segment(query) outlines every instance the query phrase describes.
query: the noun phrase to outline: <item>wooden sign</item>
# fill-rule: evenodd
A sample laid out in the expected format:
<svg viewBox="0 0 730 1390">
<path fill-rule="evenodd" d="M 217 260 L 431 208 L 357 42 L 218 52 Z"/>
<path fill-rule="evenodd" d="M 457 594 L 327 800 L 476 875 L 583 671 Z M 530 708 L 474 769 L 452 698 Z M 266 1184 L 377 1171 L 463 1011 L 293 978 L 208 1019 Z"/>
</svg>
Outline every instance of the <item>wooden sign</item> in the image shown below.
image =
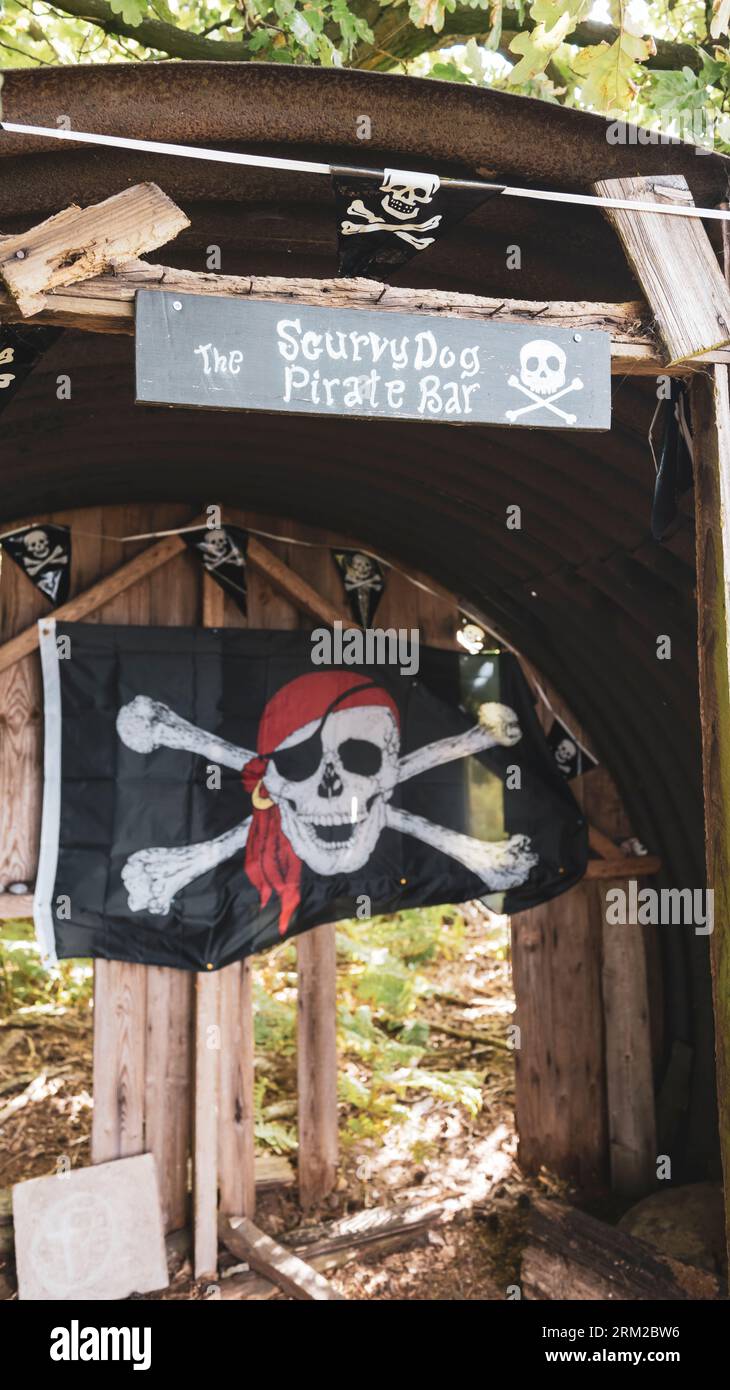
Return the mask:
<svg viewBox="0 0 730 1390">
<path fill-rule="evenodd" d="M 136 298 L 137 401 L 143 403 L 305 414 L 604 431 L 610 428 L 610 335 L 598 331 L 540 330 L 539 324 L 497 324 L 451 317 L 305 305 L 142 290 Z"/>
</svg>

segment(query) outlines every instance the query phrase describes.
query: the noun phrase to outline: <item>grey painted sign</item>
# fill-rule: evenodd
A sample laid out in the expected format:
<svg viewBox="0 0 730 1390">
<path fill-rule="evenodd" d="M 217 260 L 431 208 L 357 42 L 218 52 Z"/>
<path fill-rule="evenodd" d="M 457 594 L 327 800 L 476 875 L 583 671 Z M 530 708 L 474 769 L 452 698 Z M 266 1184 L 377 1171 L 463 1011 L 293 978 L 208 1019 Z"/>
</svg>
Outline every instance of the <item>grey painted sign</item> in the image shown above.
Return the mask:
<svg viewBox="0 0 730 1390">
<path fill-rule="evenodd" d="M 419 315 L 140 290 L 136 298 L 137 401 L 141 403 L 338 416 L 588 430 L 610 429 L 610 335 L 597 331 L 574 331 L 534 325 L 499 324 L 432 315 Z"/>
</svg>

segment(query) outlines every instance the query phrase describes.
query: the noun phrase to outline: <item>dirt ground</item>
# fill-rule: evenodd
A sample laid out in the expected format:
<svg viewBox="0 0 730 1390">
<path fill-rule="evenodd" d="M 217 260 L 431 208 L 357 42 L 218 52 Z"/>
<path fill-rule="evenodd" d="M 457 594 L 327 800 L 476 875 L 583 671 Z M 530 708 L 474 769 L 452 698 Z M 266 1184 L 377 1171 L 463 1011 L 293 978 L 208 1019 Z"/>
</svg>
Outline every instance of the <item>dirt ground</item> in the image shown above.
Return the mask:
<svg viewBox="0 0 730 1390">
<path fill-rule="evenodd" d="M 310 1223 L 329 1221 L 370 1207 L 436 1201 L 447 1206 L 448 1220 L 431 1229 L 418 1247 L 354 1261 L 329 1275 L 338 1291 L 356 1300 L 503 1300 L 518 1275 L 522 1220 L 528 1190 L 558 1191 L 547 1174 L 528 1185 L 516 1167 L 512 1053 L 502 1040 L 514 1006 L 508 959 L 485 937 L 483 920 L 476 911 L 467 917 L 467 937 L 457 959 L 439 959 L 427 968 L 432 989 L 418 1010 L 431 1028 L 430 1067 L 452 1073 L 467 1069 L 479 1075 L 482 1107 L 474 1114 L 464 1104 L 429 1091 L 408 1093 L 408 1115 L 379 1135 L 344 1146 L 337 1188 L 320 1210 L 309 1214 Z M 61 1163 L 84 1166 L 90 1163 L 92 1020 L 90 1007 L 61 1015 L 18 1012 L 0 1023 L 0 1190 L 24 1179 L 57 1171 Z M 288 1234 L 303 1224 L 293 1185 L 268 1191 L 258 1205 L 256 1222 L 286 1245 Z M 189 1254 L 184 1250 L 171 1253 L 171 1286 L 162 1298 L 202 1299 L 210 1292 L 192 1281 Z M 13 1265 L 0 1266 L 0 1288 L 5 1298 L 16 1296 Z M 221 1285 L 236 1261 L 222 1254 Z"/>
</svg>

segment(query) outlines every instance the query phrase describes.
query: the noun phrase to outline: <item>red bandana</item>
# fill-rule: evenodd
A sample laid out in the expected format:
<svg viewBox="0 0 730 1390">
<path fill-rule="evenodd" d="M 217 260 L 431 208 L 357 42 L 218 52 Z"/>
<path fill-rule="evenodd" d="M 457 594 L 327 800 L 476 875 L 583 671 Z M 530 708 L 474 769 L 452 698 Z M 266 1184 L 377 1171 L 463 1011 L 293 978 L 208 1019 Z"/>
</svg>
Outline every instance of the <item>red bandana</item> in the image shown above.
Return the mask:
<svg viewBox="0 0 730 1390">
<path fill-rule="evenodd" d="M 398 721 L 397 705 L 382 687 L 367 684 L 367 677 L 338 671 L 308 673 L 288 683 L 273 696 L 264 709 L 257 736 L 257 755 L 245 765 L 242 776 L 244 788 L 253 797 L 253 817 L 246 845 L 245 872 L 258 892 L 262 908 L 276 892 L 280 902 L 279 933 L 284 935 L 300 900 L 301 862 L 283 831 L 279 809 L 269 798 L 264 782 L 269 756 L 292 734 L 314 720 L 322 719 L 335 700 L 338 709 L 375 705 L 387 707 Z"/>
</svg>

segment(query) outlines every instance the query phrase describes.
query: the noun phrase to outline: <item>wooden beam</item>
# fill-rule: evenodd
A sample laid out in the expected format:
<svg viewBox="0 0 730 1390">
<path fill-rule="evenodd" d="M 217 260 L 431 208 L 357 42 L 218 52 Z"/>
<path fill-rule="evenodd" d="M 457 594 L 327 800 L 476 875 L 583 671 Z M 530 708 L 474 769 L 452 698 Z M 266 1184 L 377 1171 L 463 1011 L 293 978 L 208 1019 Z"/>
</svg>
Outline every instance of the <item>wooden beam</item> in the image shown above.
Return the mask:
<svg viewBox="0 0 730 1390">
<path fill-rule="evenodd" d="M 705 846 L 708 886 L 714 893 L 714 928 L 710 940 L 715 1030 L 719 1132 L 724 1176 L 727 1242 L 730 1250 L 730 640 L 730 404 L 727 369 L 717 368 L 693 384 L 691 400 L 694 450 L 695 514 L 697 577 L 699 682 L 705 814 Z"/>
<path fill-rule="evenodd" d="M 220 1216 L 220 1238 L 234 1254 L 249 1264 L 251 1268 L 272 1281 L 285 1293 L 298 1300 L 319 1301 L 346 1301 L 324 1277 L 299 1257 L 271 1239 L 247 1218 L 238 1216 L 228 1217 Z"/>
<path fill-rule="evenodd" d="M 184 549 L 184 542 L 179 535 L 164 538 L 148 548 L 55 610 L 48 618 L 62 622 L 73 622 L 78 621 L 143 579 L 170 560 Z M 38 626 L 34 623 L 0 647 L 0 672 L 38 648 Z M 204 523 L 207 518 L 203 515 L 191 520 L 190 525 Z"/>
<path fill-rule="evenodd" d="M 299 609 L 331 626 L 338 620 L 348 626 L 354 626 L 354 621 L 343 608 L 331 603 L 265 546 L 254 536 L 248 536 L 247 560 L 257 568 Z"/>
<path fill-rule="evenodd" d="M 337 1098 L 336 983 L 336 955 L 335 932 L 333 924 L 324 924 L 297 937 L 298 1005 L 297 1081 L 299 1142 L 298 1165 L 300 1203 L 306 1211 L 320 1202 L 335 1186 L 338 1154 Z"/>
<path fill-rule="evenodd" d="M 532 1199 L 528 1222 L 527 1245 L 523 1254 L 520 1281 L 523 1296 L 531 1300 L 562 1302 L 566 1300 L 600 1301 L 713 1300 L 719 1296 L 719 1282 L 714 1274 L 666 1256 L 652 1245 L 570 1206 L 561 1200 Z"/>
<path fill-rule="evenodd" d="M 653 876 L 661 870 L 662 862 L 660 858 L 655 856 L 646 855 L 633 857 L 627 856 L 615 857 L 611 859 L 597 859 L 588 861 L 585 878 L 595 880 L 636 878 Z"/>
<path fill-rule="evenodd" d="M 607 207 L 605 215 L 615 229 L 656 321 L 659 336 L 669 364 L 685 363 L 706 353 L 724 349 L 730 344 L 730 293 L 703 225 L 699 220 L 671 218 Z M 599 196 L 660 203 L 676 199 L 678 189 L 666 190 L 646 177 L 598 181 L 593 187 Z"/>
<path fill-rule="evenodd" d="M 100 203 L 83 209 L 71 206 L 26 232 L 3 239 L 0 249 L 0 278 L 23 317 L 36 314 L 45 307 L 47 291 L 85 280 L 102 272 L 119 259 L 124 261 L 165 244 L 190 224 L 185 214 L 152 182 L 128 188 Z"/>
<path fill-rule="evenodd" d="M 612 371 L 616 373 L 655 374 L 662 370 L 666 356 L 653 330 L 650 312 L 645 302 L 607 303 L 583 301 L 531 301 L 392 286 L 361 278 L 319 280 L 299 278 L 256 276 L 239 277 L 189 271 L 131 260 L 112 271 L 48 294 L 44 310 L 33 317 L 32 324 L 49 324 L 94 332 L 134 334 L 134 299 L 138 289 L 156 289 L 183 294 L 190 293 L 306 304 L 330 308 L 342 307 L 448 316 L 470 320 L 529 324 L 539 321 L 540 329 L 563 328 L 571 331 L 597 329 L 612 335 Z M 24 318 L 9 294 L 0 291 L 0 321 L 16 322 Z M 730 360 L 730 354 L 716 354 L 714 360 Z"/>
</svg>

